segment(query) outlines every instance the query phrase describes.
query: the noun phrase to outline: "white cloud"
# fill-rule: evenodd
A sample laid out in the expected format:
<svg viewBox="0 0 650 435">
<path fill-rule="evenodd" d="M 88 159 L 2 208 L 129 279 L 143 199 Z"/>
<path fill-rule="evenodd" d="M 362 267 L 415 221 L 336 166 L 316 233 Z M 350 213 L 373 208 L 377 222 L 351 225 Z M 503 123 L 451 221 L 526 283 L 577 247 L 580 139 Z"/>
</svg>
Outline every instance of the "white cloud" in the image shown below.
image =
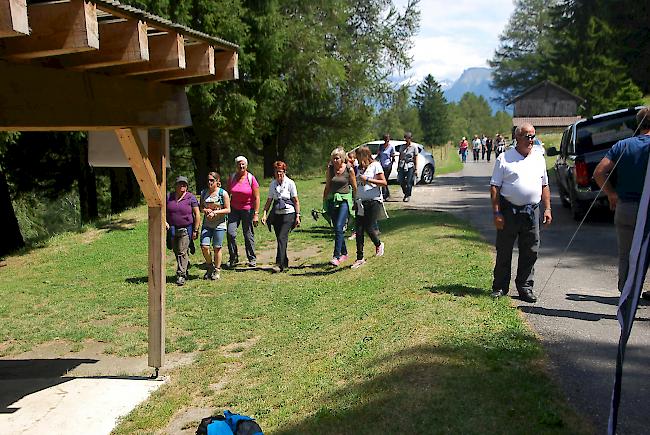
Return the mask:
<svg viewBox="0 0 650 435">
<path fill-rule="evenodd" d="M 404 75 L 412 81 L 419 81 L 428 74 L 432 74 L 437 80 L 456 80 L 465 68 L 487 66 L 487 61 L 493 54 L 498 45 L 498 36 L 503 30 L 514 8 L 512 0 L 421 0 L 419 6 L 421 13 L 420 32 L 415 38 L 411 54 L 413 58 L 412 68 Z M 395 5 L 403 11 L 408 0 L 394 0 Z"/>
</svg>

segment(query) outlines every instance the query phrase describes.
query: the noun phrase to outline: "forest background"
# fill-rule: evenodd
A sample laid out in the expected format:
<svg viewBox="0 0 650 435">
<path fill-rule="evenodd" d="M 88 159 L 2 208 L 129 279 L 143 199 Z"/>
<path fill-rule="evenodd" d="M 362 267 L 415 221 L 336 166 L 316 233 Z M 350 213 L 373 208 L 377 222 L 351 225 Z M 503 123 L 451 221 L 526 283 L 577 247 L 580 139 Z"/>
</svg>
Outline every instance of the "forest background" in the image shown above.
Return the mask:
<svg viewBox="0 0 650 435">
<path fill-rule="evenodd" d="M 398 11 L 391 0 L 330 0 L 312 3 L 298 0 L 143 0 L 123 2 L 238 44 L 240 80 L 188 87 L 187 91 L 194 127 L 171 132 L 171 165 L 167 182 L 182 174 L 187 175 L 198 192 L 209 169 L 229 175 L 235 155 L 246 154 L 259 175 L 270 176 L 273 161 L 286 160 L 293 175 L 320 175 L 331 150 L 338 145 L 350 149 L 364 141 L 378 139 L 386 131 L 399 140 L 405 131 L 411 131 L 418 142 L 433 148 L 475 134 L 509 133 L 512 119 L 505 111 L 493 114 L 485 98 L 468 93 L 457 103 L 446 102 L 440 84 L 430 74 L 419 83 L 395 84 L 390 78 L 409 69 L 409 53 L 421 19 L 417 0 L 410 0 L 405 9 Z M 502 103 L 542 80 L 550 79 L 587 100 L 580 113 L 588 115 L 640 104 L 650 88 L 650 33 L 650 5 L 630 0 L 516 0 L 514 11 L 491 61 L 494 87 L 500 92 Z M 0 223 L 6 232 L 0 240 L 0 256 L 40 242 L 60 231 L 79 230 L 86 224 L 144 201 L 130 168 L 90 168 L 87 163 L 87 139 L 84 133 L 28 133 L 0 133 Z"/>
</svg>

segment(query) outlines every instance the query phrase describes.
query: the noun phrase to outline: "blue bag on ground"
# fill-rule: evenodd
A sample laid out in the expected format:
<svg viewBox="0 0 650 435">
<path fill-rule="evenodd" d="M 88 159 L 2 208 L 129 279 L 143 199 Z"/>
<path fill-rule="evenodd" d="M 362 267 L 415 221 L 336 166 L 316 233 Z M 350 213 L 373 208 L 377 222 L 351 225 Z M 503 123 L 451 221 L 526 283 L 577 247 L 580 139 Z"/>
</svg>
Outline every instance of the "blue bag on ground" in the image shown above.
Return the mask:
<svg viewBox="0 0 650 435">
<path fill-rule="evenodd" d="M 238 414 L 234 414 L 227 410 L 225 410 L 223 415 L 209 417 L 202 419 L 200 424 L 196 431 L 196 435 L 263 435 L 262 430 L 255 420 L 250 417 Z"/>
</svg>

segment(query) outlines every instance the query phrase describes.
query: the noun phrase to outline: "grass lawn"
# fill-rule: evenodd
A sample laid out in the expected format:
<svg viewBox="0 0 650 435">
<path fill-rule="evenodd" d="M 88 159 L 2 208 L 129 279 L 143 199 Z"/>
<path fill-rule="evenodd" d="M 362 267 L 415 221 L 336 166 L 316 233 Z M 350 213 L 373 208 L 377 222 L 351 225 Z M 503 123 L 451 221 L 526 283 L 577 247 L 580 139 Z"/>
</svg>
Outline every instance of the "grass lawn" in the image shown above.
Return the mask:
<svg viewBox="0 0 650 435">
<path fill-rule="evenodd" d="M 190 407 L 229 409 L 257 417 L 266 434 L 490 433 L 509 434 L 532 433 L 564 434 L 591 433 L 582 419 L 570 410 L 547 375 L 540 343 L 507 299 L 493 300 L 488 296 L 493 264 L 490 247 L 465 223 L 446 214 L 390 209 L 391 219 L 380 222 L 387 255 L 376 259 L 370 242 L 365 246 L 369 264 L 357 270 L 328 266 L 332 245 L 328 227 L 308 217 L 310 208 L 320 208 L 321 180 L 297 180 L 305 220 L 303 227 L 290 235 L 290 250 L 310 249 L 314 256 L 295 263 L 288 273 L 272 274 L 265 271 L 223 271 L 220 282 L 201 281 L 202 270 L 192 267 L 192 278 L 183 288 L 173 285 L 173 259 L 168 255 L 167 318 L 167 351 L 197 352 L 194 363 L 170 370 L 170 381 L 120 423 L 115 434 L 154 433 L 164 429 L 177 412 Z M 108 351 L 120 355 L 146 354 L 147 310 L 145 207 L 125 214 L 103 229 L 57 237 L 45 248 L 9 258 L 9 266 L 0 269 L 0 354 L 7 357 L 46 342 L 68 342 L 80 349 L 89 341 L 109 343 Z M 261 251 L 274 250 L 274 241 L 264 227 L 256 232 Z M 193 256 L 192 263 L 202 263 L 200 255 Z"/>
<path fill-rule="evenodd" d="M 432 152 L 436 162 L 436 175 L 441 175 L 461 171 L 463 166 L 458 154 L 457 147 L 452 143 L 448 143 L 445 145 L 433 147 Z"/>
</svg>

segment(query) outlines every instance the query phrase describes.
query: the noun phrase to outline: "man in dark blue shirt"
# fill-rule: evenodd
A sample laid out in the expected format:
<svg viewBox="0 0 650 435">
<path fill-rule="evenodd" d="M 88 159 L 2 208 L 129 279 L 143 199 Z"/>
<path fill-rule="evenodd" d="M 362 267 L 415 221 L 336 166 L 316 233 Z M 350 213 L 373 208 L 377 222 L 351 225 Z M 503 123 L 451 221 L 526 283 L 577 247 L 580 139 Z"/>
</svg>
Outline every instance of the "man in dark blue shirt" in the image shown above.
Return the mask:
<svg viewBox="0 0 650 435">
<path fill-rule="evenodd" d="M 636 218 L 643 189 L 650 152 L 650 107 L 643 107 L 637 114 L 637 121 L 639 125 L 639 135 L 619 141 L 611 148 L 595 169 L 594 174 L 594 179 L 607 195 L 611 209 L 615 211 L 615 225 L 617 233 L 619 263 L 618 268 L 618 290 L 622 291 L 627 275 L 629 263 L 629 255 L 636 222 Z M 607 179 L 608 174 L 616 167 L 616 184 L 615 188 Z M 650 292 L 643 292 L 643 297 L 650 300 Z"/>
</svg>

